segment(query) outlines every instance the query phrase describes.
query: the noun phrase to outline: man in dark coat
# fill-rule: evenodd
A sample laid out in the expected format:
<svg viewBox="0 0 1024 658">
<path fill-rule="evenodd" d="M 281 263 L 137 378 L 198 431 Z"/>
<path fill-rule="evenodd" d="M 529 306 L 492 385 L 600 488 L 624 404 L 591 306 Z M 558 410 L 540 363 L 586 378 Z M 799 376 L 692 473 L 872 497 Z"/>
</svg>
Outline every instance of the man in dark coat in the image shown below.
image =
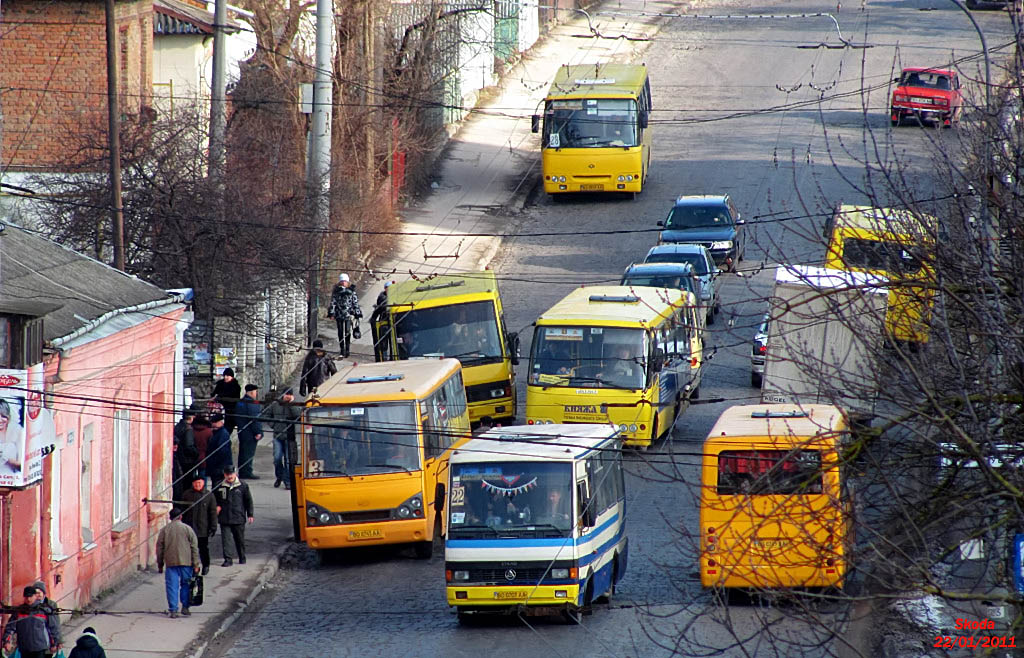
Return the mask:
<svg viewBox="0 0 1024 658">
<path fill-rule="evenodd" d="M 272 401 L 267 414 L 271 421 L 274 437 L 274 445 L 275 489 L 283 483 L 286 489 L 290 489 L 290 479 L 288 458 L 290 444 L 295 441 L 295 428 L 301 416 L 301 406 L 295 402 L 292 388 L 286 388 L 279 399 Z"/>
<path fill-rule="evenodd" d="M 196 471 L 193 475 L 192 487 L 181 494 L 181 500 L 185 505 L 182 516 L 183 522 L 194 530 L 198 540 L 199 551 L 202 568 L 202 575 L 208 575 L 210 564 L 209 541 L 215 535 L 218 523 L 217 510 L 217 503 L 212 491 L 206 488 L 205 478 Z"/>
<path fill-rule="evenodd" d="M 355 288 L 351 285 L 348 274 L 342 273 L 332 291 L 331 301 L 327 317 L 336 319 L 338 332 L 340 353 L 344 358 L 350 355 L 350 341 L 353 336 L 357 339 L 361 337 L 357 321 L 362 318 L 362 314 Z"/>
<path fill-rule="evenodd" d="M 389 354 L 390 328 L 390 323 L 385 324 L 383 333 L 378 333 L 378 323 L 386 317 L 388 312 L 388 303 L 387 290 L 395 282 L 391 281 L 385 281 L 383 290 L 379 294 L 375 302 L 374 307 L 369 320 L 374 347 L 375 360 L 382 361 L 386 359 Z"/>
<path fill-rule="evenodd" d="M 206 470 L 211 479 L 213 489 L 217 488 L 223 478 L 223 470 L 233 465 L 232 458 L 230 436 L 226 429 L 224 417 L 220 414 L 213 414 L 210 419 L 214 431 L 208 444 L 208 451 L 206 463 Z"/>
<path fill-rule="evenodd" d="M 173 428 L 173 450 L 172 465 L 174 498 L 179 499 L 180 494 L 189 486 L 188 479 L 196 467 L 199 458 L 192 425 L 196 412 L 194 408 L 190 408 L 183 411 L 183 416 Z"/>
<path fill-rule="evenodd" d="M 225 426 L 229 435 L 235 428 L 237 424 L 235 416 L 236 405 L 241 397 L 242 390 L 240 385 L 234 376 L 233 369 L 229 367 L 224 370 L 222 378 L 216 382 L 213 392 L 213 398 L 219 402 L 224 408 Z"/>
<path fill-rule="evenodd" d="M 231 566 L 236 555 L 240 565 L 246 563 L 244 539 L 245 524 L 254 522 L 253 500 L 247 484 L 239 479 L 233 467 L 226 467 L 224 471 L 224 479 L 214 491 L 217 502 L 218 520 L 221 526 L 224 561 L 221 566 Z"/>
<path fill-rule="evenodd" d="M 213 429 L 209 419 L 200 413 L 193 420 L 192 427 L 195 443 L 198 455 L 198 461 L 196 469 L 201 475 L 206 475 L 206 459 L 208 452 L 209 443 L 213 433 Z"/>
<path fill-rule="evenodd" d="M 77 638 L 75 647 L 71 651 L 67 658 L 106 658 L 106 654 L 100 643 L 94 627 L 86 627 L 81 636 Z"/>
<path fill-rule="evenodd" d="M 257 398 L 258 386 L 254 384 L 246 384 L 245 393 L 236 407 L 236 415 L 238 426 L 238 476 L 243 479 L 260 479 L 253 473 L 253 465 L 257 443 L 262 436 L 262 426 L 260 418 L 262 413 L 261 407 Z"/>
<path fill-rule="evenodd" d="M 313 340 L 312 348 L 303 361 L 300 378 L 300 395 L 305 396 L 311 393 L 331 376 L 337 373 L 337 368 L 332 359 L 325 351 L 321 339 Z"/>
</svg>

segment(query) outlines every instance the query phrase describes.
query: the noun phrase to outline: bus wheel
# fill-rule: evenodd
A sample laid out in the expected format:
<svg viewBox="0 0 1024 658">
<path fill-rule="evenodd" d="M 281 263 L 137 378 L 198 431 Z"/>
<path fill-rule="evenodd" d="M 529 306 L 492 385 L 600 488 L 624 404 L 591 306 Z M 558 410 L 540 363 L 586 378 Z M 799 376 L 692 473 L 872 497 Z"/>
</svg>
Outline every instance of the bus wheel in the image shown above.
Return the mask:
<svg viewBox="0 0 1024 658">
<path fill-rule="evenodd" d="M 608 590 L 601 596 L 596 599 L 595 603 L 610 603 L 612 597 L 615 593 L 616 585 L 616 581 L 618 577 L 618 558 L 617 555 L 613 558 L 613 567 L 611 581 Z"/>
<path fill-rule="evenodd" d="M 418 542 L 414 544 L 414 550 L 416 558 L 421 559 L 430 559 L 433 554 L 433 541 L 424 541 L 422 542 Z"/>
</svg>

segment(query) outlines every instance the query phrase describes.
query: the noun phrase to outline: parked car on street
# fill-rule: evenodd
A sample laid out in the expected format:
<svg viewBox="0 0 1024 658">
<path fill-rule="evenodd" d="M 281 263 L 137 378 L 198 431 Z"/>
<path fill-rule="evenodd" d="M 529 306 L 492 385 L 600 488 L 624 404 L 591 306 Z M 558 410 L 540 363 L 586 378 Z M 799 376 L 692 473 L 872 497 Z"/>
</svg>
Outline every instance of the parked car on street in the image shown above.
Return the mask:
<svg viewBox="0 0 1024 658">
<path fill-rule="evenodd" d="M 655 246 L 651 248 L 644 259 L 644 263 L 688 263 L 693 267 L 694 275 L 699 279 L 699 289 L 697 297 L 701 305 L 706 308 L 707 315 L 706 320 L 708 324 L 712 324 L 720 308 L 720 302 L 717 277 L 722 272 L 716 265 L 710 251 L 704 245 L 685 243 L 675 243 Z"/>
<path fill-rule="evenodd" d="M 962 112 L 963 99 L 959 77 L 955 71 L 946 69 L 922 68 L 911 67 L 903 69 L 901 76 L 893 81 L 898 84 L 892 95 L 890 117 L 893 126 L 898 126 L 904 118 L 913 117 L 923 124 L 926 121 L 941 121 L 944 126 L 950 126 L 955 123 L 959 123 Z"/>
<path fill-rule="evenodd" d="M 770 318 L 770 314 L 766 313 L 758 327 L 752 341 L 751 362 L 751 386 L 759 389 L 762 385 L 765 366 L 765 357 L 767 349 L 768 331 L 768 326 Z"/>
<path fill-rule="evenodd" d="M 678 197 L 665 220 L 657 223 L 662 229 L 658 244 L 679 243 L 699 244 L 709 249 L 716 263 L 734 271 L 737 263 L 744 256 L 745 238 L 742 230 L 744 222 L 728 195 L 694 195 Z"/>
</svg>

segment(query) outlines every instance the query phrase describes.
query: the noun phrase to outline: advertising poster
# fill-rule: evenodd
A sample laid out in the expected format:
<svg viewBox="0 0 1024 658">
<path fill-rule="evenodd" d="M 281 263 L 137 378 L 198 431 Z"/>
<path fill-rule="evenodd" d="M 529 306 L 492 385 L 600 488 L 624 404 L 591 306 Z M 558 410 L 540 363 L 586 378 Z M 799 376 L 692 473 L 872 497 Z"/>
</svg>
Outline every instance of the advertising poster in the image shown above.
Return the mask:
<svg viewBox="0 0 1024 658">
<path fill-rule="evenodd" d="M 52 409 L 47 406 L 44 391 L 44 368 L 41 362 L 28 369 L 28 390 L 26 398 L 28 445 L 27 465 L 24 470 L 25 479 L 23 484 L 27 485 L 42 479 L 42 457 L 54 451 L 56 440 L 56 433 Z"/>
<path fill-rule="evenodd" d="M 219 377 L 223 375 L 225 369 L 229 367 L 233 369 L 237 368 L 235 358 L 235 351 L 233 347 L 223 347 L 218 349 L 215 358 L 215 374 Z"/>
<path fill-rule="evenodd" d="M 27 440 L 26 421 L 26 403 L 25 390 L 28 386 L 28 375 L 27 370 L 0 369 L 0 487 L 23 487 L 26 483 L 26 475 L 33 465 Z M 41 450 L 38 450 L 35 458 L 36 470 L 41 471 Z"/>
</svg>

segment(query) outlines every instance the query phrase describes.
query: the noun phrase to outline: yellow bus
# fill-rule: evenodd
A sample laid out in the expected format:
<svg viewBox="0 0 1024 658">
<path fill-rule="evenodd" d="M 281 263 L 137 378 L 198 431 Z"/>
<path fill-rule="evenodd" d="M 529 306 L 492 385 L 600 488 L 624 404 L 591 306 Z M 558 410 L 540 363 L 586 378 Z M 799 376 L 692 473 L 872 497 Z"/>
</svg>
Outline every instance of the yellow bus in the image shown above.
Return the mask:
<svg viewBox="0 0 1024 658">
<path fill-rule="evenodd" d="M 301 539 L 311 548 L 319 550 L 382 544 L 413 544 L 417 557 L 430 558 L 435 537 L 440 537 L 449 453 L 469 439 L 470 431 L 461 366 L 454 358 L 347 366 L 321 386 L 304 409 L 299 458 L 296 468 L 296 510 Z"/>
<path fill-rule="evenodd" d="M 825 264 L 826 268 L 872 273 L 886 277 L 890 285 L 886 323 L 886 331 L 896 342 L 927 343 L 929 336 L 928 326 L 935 288 L 935 276 L 931 258 L 934 248 L 938 223 L 936 218 L 897 209 L 847 205 L 841 205 L 827 224 L 826 233 L 829 243 Z"/>
<path fill-rule="evenodd" d="M 387 308 L 374 327 L 375 353 L 377 361 L 443 357 L 457 358 L 462 362 L 471 423 L 476 423 L 487 416 L 497 423 L 510 424 L 515 416 L 517 403 L 514 365 L 518 363 L 519 338 L 517 334 L 506 330 L 503 308 L 495 275 L 491 270 L 467 274 L 435 276 L 426 280 L 408 280 L 387 287 Z"/>
<path fill-rule="evenodd" d="M 767 589 L 802 587 L 842 588 L 848 568 L 852 538 L 852 505 L 841 477 L 841 448 L 849 432 L 847 421 L 840 409 L 831 405 L 762 404 L 735 406 L 724 411 L 709 433 L 703 447 L 699 512 L 700 534 L 699 571 L 704 588 Z"/>
<path fill-rule="evenodd" d="M 578 288 L 541 315 L 535 323 L 527 385 L 526 424 L 614 423 L 626 444 L 646 448 L 671 427 L 685 409 L 699 386 L 703 355 L 693 353 L 694 334 L 701 331 L 693 294 L 682 290 L 650 287 L 599 286 Z"/>
<path fill-rule="evenodd" d="M 543 125 L 539 114 L 533 116 L 532 131 L 541 133 L 542 176 L 545 192 L 552 194 L 579 192 L 614 192 L 635 194 L 641 192 L 650 167 L 652 137 L 649 120 L 652 104 L 650 85 L 646 66 L 616 63 L 565 65 L 559 69 L 544 101 Z"/>
</svg>

